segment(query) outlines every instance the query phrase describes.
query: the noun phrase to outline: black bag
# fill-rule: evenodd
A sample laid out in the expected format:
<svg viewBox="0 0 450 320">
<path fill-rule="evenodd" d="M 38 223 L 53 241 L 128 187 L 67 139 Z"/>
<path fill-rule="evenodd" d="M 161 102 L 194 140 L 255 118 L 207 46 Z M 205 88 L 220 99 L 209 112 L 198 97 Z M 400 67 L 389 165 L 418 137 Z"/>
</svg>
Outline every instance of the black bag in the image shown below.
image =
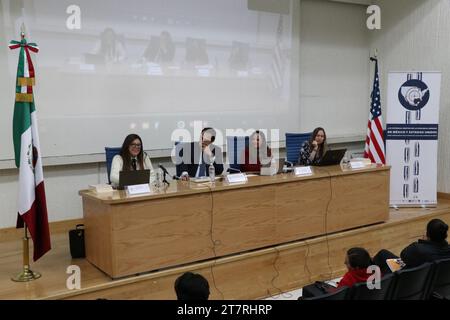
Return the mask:
<svg viewBox="0 0 450 320">
<path fill-rule="evenodd" d="M 85 256 L 84 228 L 84 224 L 78 224 L 75 229 L 69 231 L 70 255 L 71 253 L 72 258 L 84 258 Z"/>
</svg>

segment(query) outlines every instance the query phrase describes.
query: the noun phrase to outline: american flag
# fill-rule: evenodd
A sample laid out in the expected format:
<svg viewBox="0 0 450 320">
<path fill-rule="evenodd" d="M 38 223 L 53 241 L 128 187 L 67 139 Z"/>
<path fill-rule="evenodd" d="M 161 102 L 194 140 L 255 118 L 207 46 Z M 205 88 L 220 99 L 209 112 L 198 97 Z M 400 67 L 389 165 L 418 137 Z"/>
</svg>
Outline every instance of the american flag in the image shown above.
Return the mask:
<svg viewBox="0 0 450 320">
<path fill-rule="evenodd" d="M 371 95 L 371 106 L 369 116 L 367 134 L 365 145 L 364 158 L 370 158 L 372 163 L 385 164 L 385 153 L 383 133 L 382 116 L 381 104 L 380 97 L 379 80 L 378 69 L 378 60 L 374 58 L 370 59 L 375 62 L 375 71 L 373 87 Z"/>
<path fill-rule="evenodd" d="M 283 33 L 283 18 L 282 14 L 280 14 L 278 22 L 276 37 L 276 42 L 275 47 L 273 51 L 272 57 L 271 72 L 271 79 L 273 87 L 278 90 L 282 88 L 283 84 L 284 68 L 284 61 L 281 46 L 282 37 Z"/>
</svg>

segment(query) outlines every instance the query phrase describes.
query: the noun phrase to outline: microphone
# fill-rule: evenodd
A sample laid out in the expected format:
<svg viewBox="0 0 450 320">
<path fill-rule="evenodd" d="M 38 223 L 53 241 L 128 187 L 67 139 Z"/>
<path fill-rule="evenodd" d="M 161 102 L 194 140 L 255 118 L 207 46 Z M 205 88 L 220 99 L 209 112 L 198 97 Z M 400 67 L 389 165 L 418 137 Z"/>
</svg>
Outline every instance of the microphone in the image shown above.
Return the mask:
<svg viewBox="0 0 450 320">
<path fill-rule="evenodd" d="M 136 157 L 132 157 L 131 160 L 133 170 L 137 170 L 137 159 Z"/>
<path fill-rule="evenodd" d="M 163 170 L 164 173 L 170 176 L 170 175 L 166 168 L 161 164 L 159 164 L 158 167 L 162 170 Z M 170 177 L 172 177 L 172 179 L 177 180 L 181 180 L 181 177 L 177 176 L 178 175 L 174 175 Z"/>
<path fill-rule="evenodd" d="M 167 184 L 168 186 L 170 185 L 168 181 L 166 179 L 166 174 L 170 176 L 170 175 L 166 168 L 161 164 L 158 165 L 161 170 L 163 171 L 164 175 L 163 182 Z"/>
<path fill-rule="evenodd" d="M 158 165 L 160 169 L 162 169 L 164 173 L 170 176 L 170 175 L 166 168 L 161 164 Z"/>
</svg>

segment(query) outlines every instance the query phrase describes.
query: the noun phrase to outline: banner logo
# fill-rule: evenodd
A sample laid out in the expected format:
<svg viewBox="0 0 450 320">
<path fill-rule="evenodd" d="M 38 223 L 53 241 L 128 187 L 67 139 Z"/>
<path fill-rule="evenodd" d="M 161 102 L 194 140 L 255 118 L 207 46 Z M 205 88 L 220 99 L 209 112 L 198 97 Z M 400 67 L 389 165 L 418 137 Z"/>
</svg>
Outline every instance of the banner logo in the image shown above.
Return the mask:
<svg viewBox="0 0 450 320">
<path fill-rule="evenodd" d="M 411 79 L 402 84 L 398 92 L 399 101 L 404 108 L 411 111 L 416 111 L 421 109 L 426 106 L 429 100 L 430 96 L 429 88 L 423 81 L 415 79 Z"/>
</svg>

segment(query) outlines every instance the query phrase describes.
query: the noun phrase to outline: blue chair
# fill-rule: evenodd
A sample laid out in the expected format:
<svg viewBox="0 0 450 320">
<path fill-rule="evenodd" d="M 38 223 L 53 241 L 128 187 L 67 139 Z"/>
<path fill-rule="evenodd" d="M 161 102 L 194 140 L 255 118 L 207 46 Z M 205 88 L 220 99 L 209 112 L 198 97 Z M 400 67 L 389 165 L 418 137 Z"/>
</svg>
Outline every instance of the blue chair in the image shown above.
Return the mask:
<svg viewBox="0 0 450 320">
<path fill-rule="evenodd" d="M 291 163 L 296 164 L 298 159 L 301 147 L 304 142 L 310 139 L 312 132 L 308 133 L 287 133 L 285 134 L 286 140 L 286 160 Z"/>
<path fill-rule="evenodd" d="M 112 161 L 115 155 L 119 154 L 121 149 L 121 147 L 105 147 L 106 163 L 107 169 L 107 173 L 109 185 L 111 183 L 110 178 L 110 174 Z"/>
<path fill-rule="evenodd" d="M 240 164 L 243 163 L 242 155 L 245 149 L 249 144 L 249 136 L 227 136 L 227 156 L 230 168 L 240 170 Z"/>
</svg>

